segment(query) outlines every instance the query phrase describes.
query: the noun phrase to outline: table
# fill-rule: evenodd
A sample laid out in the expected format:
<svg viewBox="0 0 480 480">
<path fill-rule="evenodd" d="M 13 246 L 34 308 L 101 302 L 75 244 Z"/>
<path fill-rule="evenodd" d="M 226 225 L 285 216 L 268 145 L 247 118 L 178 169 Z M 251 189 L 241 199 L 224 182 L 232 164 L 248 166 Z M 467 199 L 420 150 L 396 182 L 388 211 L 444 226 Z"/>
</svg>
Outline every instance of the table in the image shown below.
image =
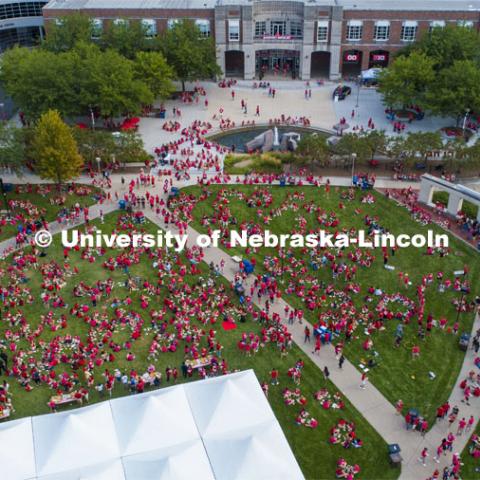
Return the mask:
<svg viewBox="0 0 480 480">
<path fill-rule="evenodd" d="M 0 420 L 2 420 L 9 417 L 11 414 L 11 410 L 8 408 L 4 408 L 2 412 L 0 414 Z"/>
<path fill-rule="evenodd" d="M 186 360 L 185 363 L 187 367 L 191 367 L 192 369 L 196 369 L 210 365 L 212 360 L 212 355 L 207 355 L 206 357 L 193 360 Z"/>
<path fill-rule="evenodd" d="M 80 402 L 80 404 L 82 400 L 80 396 L 80 398 L 76 398 L 75 395 L 78 392 L 74 392 L 76 391 L 66 394 L 51 396 L 49 404 L 52 403 L 56 405 L 56 406 L 75 402 Z"/>
</svg>

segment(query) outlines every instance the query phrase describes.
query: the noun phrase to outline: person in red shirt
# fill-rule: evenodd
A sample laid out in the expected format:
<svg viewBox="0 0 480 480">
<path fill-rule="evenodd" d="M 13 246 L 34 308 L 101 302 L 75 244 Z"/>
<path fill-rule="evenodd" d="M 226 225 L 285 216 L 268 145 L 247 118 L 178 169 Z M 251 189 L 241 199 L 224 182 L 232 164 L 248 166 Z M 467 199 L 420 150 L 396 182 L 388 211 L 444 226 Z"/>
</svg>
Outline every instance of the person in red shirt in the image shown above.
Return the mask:
<svg viewBox="0 0 480 480">
<path fill-rule="evenodd" d="M 270 373 L 272 382 L 271 380 L 272 385 L 278 385 L 279 383 L 279 378 L 278 380 L 279 374 L 278 370 L 274 369 L 272 369 Z"/>
</svg>

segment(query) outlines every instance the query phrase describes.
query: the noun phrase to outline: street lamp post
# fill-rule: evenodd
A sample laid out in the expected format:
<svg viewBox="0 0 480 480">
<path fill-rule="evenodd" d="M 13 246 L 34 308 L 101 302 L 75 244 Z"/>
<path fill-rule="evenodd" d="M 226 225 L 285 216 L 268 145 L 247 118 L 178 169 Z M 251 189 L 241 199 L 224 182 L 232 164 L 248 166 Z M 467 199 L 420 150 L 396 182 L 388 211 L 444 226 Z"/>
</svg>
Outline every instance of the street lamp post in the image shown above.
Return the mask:
<svg viewBox="0 0 480 480">
<path fill-rule="evenodd" d="M 354 178 L 355 162 L 357 155 L 355 152 L 351 154 L 352 160 L 352 166 L 351 177 L 351 181 L 352 187 L 354 184 Z"/>
<path fill-rule="evenodd" d="M 89 106 L 91 120 L 91 124 L 93 131 L 95 128 L 95 119 L 93 110 L 91 106 Z"/>
<path fill-rule="evenodd" d="M 467 118 L 469 114 L 470 110 L 470 109 L 467 108 L 466 111 L 463 121 L 462 130 L 463 137 L 465 138 L 465 131 Z"/>
<path fill-rule="evenodd" d="M 101 160 L 101 158 L 100 157 L 96 157 L 96 159 L 98 171 L 99 175 L 101 172 L 100 166 Z"/>
<path fill-rule="evenodd" d="M 356 103 L 355 108 L 358 109 L 359 105 L 359 98 L 361 82 L 361 76 L 358 76 L 357 81 L 357 90 Z"/>
</svg>

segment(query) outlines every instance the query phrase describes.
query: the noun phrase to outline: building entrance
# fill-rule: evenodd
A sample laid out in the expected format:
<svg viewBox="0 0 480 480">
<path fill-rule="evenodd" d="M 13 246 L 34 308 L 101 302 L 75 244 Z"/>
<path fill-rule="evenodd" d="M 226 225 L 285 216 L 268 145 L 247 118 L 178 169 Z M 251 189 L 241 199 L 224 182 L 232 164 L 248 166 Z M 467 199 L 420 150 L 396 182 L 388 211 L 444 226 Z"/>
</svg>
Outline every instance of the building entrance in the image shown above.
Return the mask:
<svg viewBox="0 0 480 480">
<path fill-rule="evenodd" d="M 256 52 L 256 74 L 259 79 L 269 76 L 291 78 L 297 78 L 298 76 L 300 65 L 300 58 L 299 51 L 291 50 L 262 50 Z"/>
</svg>

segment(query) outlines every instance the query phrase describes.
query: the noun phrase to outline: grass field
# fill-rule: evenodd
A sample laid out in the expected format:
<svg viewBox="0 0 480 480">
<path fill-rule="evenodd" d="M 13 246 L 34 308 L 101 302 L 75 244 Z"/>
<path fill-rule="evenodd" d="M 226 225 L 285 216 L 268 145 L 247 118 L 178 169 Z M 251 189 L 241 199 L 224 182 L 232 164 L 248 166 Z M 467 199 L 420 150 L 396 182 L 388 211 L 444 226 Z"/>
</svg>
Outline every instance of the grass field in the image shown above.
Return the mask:
<svg viewBox="0 0 480 480">
<path fill-rule="evenodd" d="M 466 480 L 476 480 L 480 479 L 480 458 L 475 459 L 470 453 L 469 450 L 471 443 L 470 440 L 461 454 L 461 460 L 464 465 L 462 466 L 461 473 L 462 478 Z M 474 433 L 478 436 L 480 435 L 480 424 L 478 424 L 476 429 Z"/>
<path fill-rule="evenodd" d="M 425 318 L 430 312 L 436 321 L 443 316 L 449 319 L 445 331 L 435 327 L 423 340 L 419 339 L 417 316 L 405 327 L 401 348 L 394 348 L 394 333 L 399 320 L 386 321 L 385 331 L 378 331 L 369 336 L 365 335 L 365 323 L 360 323 L 354 332 L 353 340 L 345 346 L 346 355 L 355 365 L 373 358 L 378 365 L 369 371 L 369 378 L 393 404 L 401 398 L 407 408 L 415 407 L 433 423 L 436 407 L 447 399 L 457 377 L 464 355 L 458 346 L 459 336 L 448 332 L 455 322 L 457 313 L 452 300 L 459 300 L 461 294 L 448 288 L 443 294 L 438 291 L 436 278 L 437 272 L 443 272 L 445 278 L 454 280 L 453 272 L 469 266 L 468 280 L 474 291 L 479 291 L 480 265 L 478 254 L 461 241 L 450 238 L 451 253 L 443 257 L 425 254 L 426 249 L 409 248 L 397 250 L 395 256 L 390 255 L 389 262 L 396 270 L 390 271 L 384 268 L 381 249 L 373 251 L 376 258 L 371 267 L 359 267 L 353 282 L 360 286 L 360 292 L 348 294 L 359 315 L 360 308 L 366 304 L 369 312 L 376 316 L 375 310 L 379 303 L 368 292 L 369 287 L 380 288 L 387 294 L 402 294 L 418 305 L 417 288 L 425 274 L 433 274 L 434 282 L 426 287 Z M 208 195 L 199 187 L 189 187 L 183 191 L 200 199 L 193 211 L 193 228 L 205 232 L 207 228 L 202 220 L 211 220 L 223 202 L 229 209 L 229 220 L 236 218 L 238 225 L 228 227 L 238 229 L 242 222 L 265 229 L 263 217 L 278 208 L 283 208 L 280 215 L 271 217 L 267 229 L 278 234 L 301 230 L 303 221 L 305 232 L 320 227 L 314 212 L 310 213 L 303 207 L 308 203 L 321 207 L 325 218 L 333 218 L 330 213 L 335 211 L 339 224 L 327 231 L 365 228 L 363 217 L 367 214 L 377 219 L 378 223 L 392 233 L 416 234 L 431 229 L 439 233 L 445 233 L 435 226 L 425 227 L 414 221 L 406 210 L 374 192 L 375 203 L 370 205 L 360 202 L 363 192 L 356 191 L 354 201 L 339 198 L 344 190 L 334 189 L 327 194 L 324 189 L 309 187 L 271 187 L 262 190 L 273 194 L 273 202 L 267 207 L 261 206 L 249 207 L 246 202 L 257 188 L 253 186 L 211 186 Z M 284 297 L 292 306 L 303 309 L 308 320 L 314 323 L 320 314 L 330 310 L 336 314 L 340 312 L 335 298 L 344 293 L 348 283 L 342 276 L 333 281 L 330 267 L 320 267 L 316 272 L 311 267 L 308 252 L 299 249 L 291 252 L 284 261 L 290 272 L 283 275 Z M 329 284 L 334 286 L 334 294 L 327 297 L 311 311 L 306 308 L 305 301 L 294 292 L 300 286 L 305 286 L 305 291 L 314 286 L 323 288 Z M 257 272 L 265 271 L 263 264 L 265 256 L 275 257 L 277 250 L 261 248 L 246 255 L 257 259 Z M 473 316 L 472 312 L 459 314 L 459 334 L 471 331 Z M 368 338 L 372 338 L 375 355 L 362 349 L 362 344 Z M 421 348 L 420 358 L 412 360 L 411 347 L 416 344 Z M 412 284 L 406 288 L 399 277 L 400 272 L 408 274 Z M 395 312 L 406 310 L 400 303 L 392 302 L 388 307 Z M 305 199 L 286 200 L 288 195 L 300 191 Z M 221 200 L 216 200 L 216 195 L 224 187 L 230 192 Z M 242 248 L 229 248 L 229 254 L 246 254 Z M 347 258 L 347 251 L 339 251 L 345 263 L 352 265 Z M 434 372 L 435 380 L 430 379 L 429 372 Z M 215 229 L 218 225 L 210 224 L 210 228 Z M 473 299 L 473 292 L 466 298 Z"/>
<path fill-rule="evenodd" d="M 222 356 L 227 361 L 229 370 L 253 368 L 260 381 L 268 380 L 270 370 L 274 367 L 280 371 L 280 386 L 270 386 L 269 400 L 306 477 L 310 479 L 334 479 L 336 460 L 342 456 L 351 464 L 359 464 L 362 469 L 359 477 L 367 479 L 392 479 L 398 477 L 399 471 L 388 467 L 386 445 L 376 432 L 346 400 L 345 410 L 324 410 L 312 396 L 316 391 L 325 386 L 334 394 L 334 385 L 325 381 L 320 370 L 294 345 L 286 357 L 281 357 L 276 346 L 269 343 L 254 356 L 247 357 L 239 351 L 237 344 L 243 332 L 260 333 L 262 327 L 249 316 L 246 323 L 239 323 L 236 330 L 224 331 L 218 323 L 204 325 L 192 316 L 191 324 L 206 331 L 213 327 L 217 332 L 217 339 L 224 346 Z M 41 341 L 44 347 L 55 338 L 68 334 L 79 337 L 86 345 L 89 338 L 97 343 L 105 332 L 68 313 L 74 302 L 87 303 L 90 307 L 89 315 L 105 313 L 110 318 L 114 317 L 113 298 L 124 299 L 129 296 L 133 303 L 124 309 L 139 313 L 144 322 L 139 339 L 132 341 L 132 332 L 128 324 L 111 323 L 111 340 L 120 346 L 130 341 L 132 346 L 115 354 L 115 361 L 94 368 L 95 383 L 104 381 L 102 374 L 107 367 L 110 371 L 117 368 L 126 373 L 133 369 L 142 374 L 150 363 L 159 371 L 163 373 L 168 365 L 179 369 L 184 357 L 182 340 L 176 352 L 160 353 L 156 359 L 148 358 L 149 347 L 158 328 L 151 323 L 150 310 L 163 308 L 165 298 L 180 306 L 182 293 L 176 290 L 173 295 L 167 286 L 173 281 L 180 282 L 180 263 L 187 263 L 184 257 L 170 257 L 172 271 L 161 275 L 163 284 L 160 294 L 149 294 L 141 287 L 135 291 L 128 291 L 124 284 L 127 275 L 120 267 L 110 271 L 102 267 L 103 261 L 123 252 L 108 250 L 92 262 L 82 257 L 82 251 L 71 250 L 68 260 L 70 265 L 77 267 L 78 273 L 66 279 L 66 284 L 59 293 L 69 307 L 53 309 L 57 319 L 61 312 L 67 315 L 67 327 L 52 331 L 45 327 L 36 343 L 38 348 L 34 352 L 17 325 L 12 327 L 5 322 L 0 326 L 0 339 L 4 339 L 8 330 L 19 333 L 17 348 L 25 351 L 38 362 L 42 356 Z M 53 392 L 47 385 L 34 386 L 32 392 L 26 392 L 14 378 L 8 378 L 16 411 L 12 418 L 48 412 L 47 402 Z M 312 429 L 296 425 L 295 419 L 301 407 L 285 405 L 282 394 L 284 387 L 294 388 L 294 384 L 287 374 L 288 369 L 294 366 L 298 358 L 305 362 L 300 388 L 307 401 L 307 411 L 320 422 L 318 428 Z M 25 273 L 28 280 L 25 284 L 31 290 L 34 302 L 20 307 L 7 309 L 2 313 L 22 311 L 32 331 L 39 326 L 41 316 L 52 310 L 40 300 L 42 277 L 38 269 L 27 267 Z M 355 449 L 329 444 L 329 431 L 340 418 L 355 422 L 357 435 L 364 443 L 363 448 Z M 102 300 L 93 308 L 88 298 L 73 297 L 73 287 L 82 281 L 91 285 L 98 280 L 105 280 L 110 277 L 115 282 L 111 296 Z M 139 263 L 129 267 L 129 274 L 140 279 L 140 285 L 147 281 L 155 285 L 159 278 L 159 271 L 153 267 L 152 251 L 140 254 Z M 200 275 L 185 275 L 183 283 L 193 289 L 188 295 L 196 297 L 206 292 L 204 285 L 209 275 L 208 267 L 200 262 Z M 63 251 L 56 237 L 46 256 L 38 260 L 43 264 L 54 261 L 63 266 Z M 237 298 L 231 294 L 228 283 L 219 277 L 213 277 L 214 289 L 207 296 L 207 301 L 212 300 L 220 288 L 224 287 L 232 303 L 231 312 L 235 313 Z M 106 216 L 102 231 L 107 232 L 119 227 L 118 220 L 121 214 L 116 213 Z M 57 376 L 63 372 L 74 373 L 70 365 L 66 363 L 55 366 Z M 0 283 L 6 287 L 10 281 L 6 273 L 8 265 L 3 262 Z M 175 315 L 168 310 L 168 332 L 174 333 Z M 113 390 L 114 397 L 129 393 L 118 383 Z M 90 403 L 107 398 L 92 389 Z M 141 307 L 141 294 L 149 297 L 150 305 L 146 310 Z M 130 362 L 126 360 L 126 351 L 134 352 L 136 359 Z M 146 223 L 144 229 L 153 231 L 154 225 Z M 85 380 L 79 370 L 80 383 L 84 386 Z M 206 336 L 199 344 L 206 347 Z M 63 351 L 69 356 L 68 348 Z M 162 385 L 168 385 L 164 378 Z M 184 381 L 180 373 L 179 381 Z M 111 351 L 104 345 L 105 351 Z"/>
<path fill-rule="evenodd" d="M 462 212 L 464 212 L 466 216 L 473 219 L 477 218 L 478 207 L 470 202 L 464 200 L 462 206 Z M 450 195 L 446 192 L 435 191 L 432 196 L 432 203 L 440 203 L 446 207 L 448 203 L 449 196 Z"/>
<path fill-rule="evenodd" d="M 96 203 L 92 195 L 78 195 L 74 193 L 64 193 L 65 197 L 65 202 L 61 205 L 51 205 L 51 199 L 59 197 L 55 186 L 51 185 L 51 192 L 38 193 L 34 190 L 38 187 L 32 184 L 32 192 L 17 192 L 14 190 L 6 193 L 6 201 L 15 201 L 28 202 L 40 211 L 45 211 L 44 216 L 47 222 L 51 222 L 57 218 L 58 213 L 63 207 L 70 208 L 78 202 L 81 206 L 89 206 Z M 12 215 L 15 220 L 8 220 L 0 226 L 0 242 L 16 235 L 18 231 L 18 225 L 22 224 L 21 219 L 15 219 L 16 215 L 22 215 L 27 217 L 27 219 L 38 219 L 40 215 L 29 215 L 26 209 L 20 206 L 12 210 Z M 100 191 L 97 187 L 88 186 L 87 188 L 94 194 Z M 0 198 L 1 204 L 0 209 L 5 209 L 4 201 Z M 40 188 L 46 187 L 41 185 Z"/>
</svg>

